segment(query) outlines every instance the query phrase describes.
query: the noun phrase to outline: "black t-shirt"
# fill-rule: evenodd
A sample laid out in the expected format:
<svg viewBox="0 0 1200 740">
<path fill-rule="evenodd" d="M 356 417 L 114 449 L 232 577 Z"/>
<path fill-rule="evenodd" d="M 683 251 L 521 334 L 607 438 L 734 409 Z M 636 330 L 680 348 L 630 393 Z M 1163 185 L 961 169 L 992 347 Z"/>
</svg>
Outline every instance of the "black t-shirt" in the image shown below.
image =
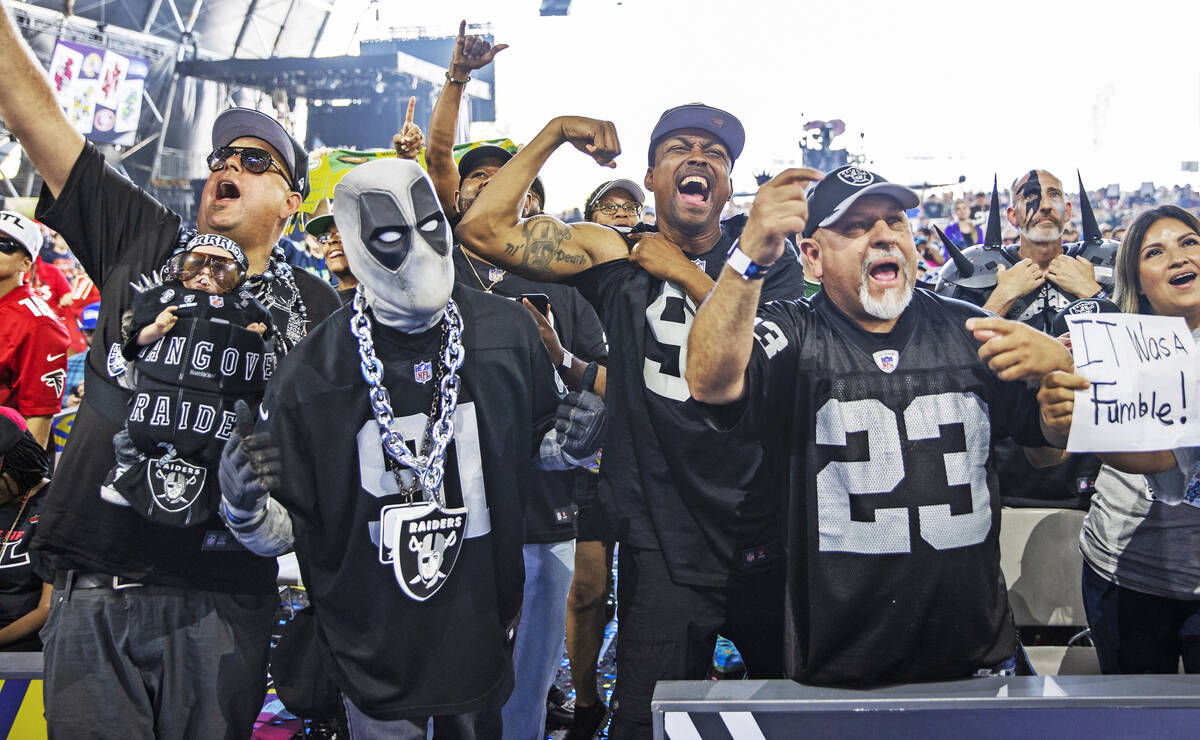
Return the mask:
<svg viewBox="0 0 1200 740">
<path fill-rule="evenodd" d="M 454 440 L 446 453 L 444 487 L 448 508 L 466 507 L 465 535 L 452 546 L 462 546 L 439 589 L 422 602 L 408 595 L 400 584 L 380 522 L 386 508 L 404 500 L 385 460 L 361 367 L 357 343 L 350 331 L 351 306 L 337 312 L 282 361 L 263 401 L 266 421 L 283 454 L 283 486 L 276 497 L 290 513 L 301 572 L 317 614 L 326 669 L 340 689 L 365 713 L 380 720 L 469 712 L 512 675 L 502 633 L 518 612 L 523 591 L 522 512 L 519 466 L 534 455 L 543 434 L 551 427 L 559 398 L 558 381 L 533 322 L 522 318 L 523 306 L 456 285 L 453 296 L 463 317 L 465 360 L 461 370 Z M 383 364 L 397 430 L 409 444 L 423 435 L 434 389 L 441 327 L 409 336 L 375 324 L 375 352 Z M 396 547 L 398 559 L 421 547 L 404 532 Z"/>
<path fill-rule="evenodd" d="M 1039 468 L 1030 464 L 1019 446 L 1006 440 L 998 442 L 995 449 L 1002 501 L 1005 506 L 1026 507 L 1063 507 L 1087 510 L 1102 463 L 1096 455 L 1072 454 L 1060 465 Z M 1004 318 L 1020 321 L 1040 331 L 1050 333 L 1055 316 L 1072 301 L 1085 296 L 1074 296 L 1048 281 L 1038 288 L 1015 301 Z M 991 289 L 975 289 L 950 286 L 942 294 L 982 306 L 991 295 Z M 1020 259 L 1015 244 L 1003 248 L 1007 268 Z M 1112 292 L 1112 279 L 1097 275 L 1097 280 L 1105 291 Z"/>
<path fill-rule="evenodd" d="M 31 566 L 28 548 L 31 534 L 39 521 L 39 515 L 45 491 L 38 491 L 27 503 L 19 521 L 15 520 L 20 509 L 20 500 L 13 501 L 0 507 L 0 554 L 0 627 L 6 626 L 33 610 L 39 604 L 43 583 Z"/>
<path fill-rule="evenodd" d="M 115 385 L 125 369 L 121 351 L 121 315 L 131 306 L 132 282 L 153 274 L 187 238 L 179 217 L 105 164 L 103 157 L 89 142 L 82 151 L 57 199 L 43 188 L 37 208 L 37 218 L 62 234 L 102 295 L 100 315 L 88 360 L 88 393 L 82 403 L 46 499 L 33 547 L 47 554 L 53 567 L 122 576 L 143 582 L 237 593 L 266 593 L 274 591 L 275 561 L 253 555 L 237 544 L 216 515 L 204 523 L 185 528 L 154 524 L 129 509 L 101 501 L 98 489 L 114 463 L 112 439 L 125 422 L 129 394 Z M 300 269 L 293 273 L 310 328 L 339 306 L 334 289 Z M 292 336 L 300 319 L 271 303 L 273 326 L 285 337 Z M 292 270 L 287 264 L 274 266 L 278 270 Z"/>
<path fill-rule="evenodd" d="M 761 445 L 712 430 L 692 401 L 684 378 L 688 337 L 697 308 L 680 288 L 656 278 L 634 263 L 620 258 L 585 270 L 569 279 L 597 310 L 610 341 L 606 395 L 608 426 L 600 475 L 600 496 L 619 540 L 638 548 L 661 550 L 673 582 L 702 587 L 727 586 L 740 564 L 762 565 L 758 553 L 778 553 L 779 525 L 775 503 L 768 497 L 760 469 Z M 804 295 L 802 268 L 791 246 L 764 279 L 763 301 Z M 722 239 L 707 253 L 691 256 L 713 280 L 719 277 L 737 230 L 723 229 Z"/>
<path fill-rule="evenodd" d="M 978 343 L 963 326 L 968 317 L 987 315 L 975 307 L 918 289 L 890 334 L 869 334 L 839 311 L 822 291 L 809 300 L 776 302 L 760 307 L 747 379 L 747 394 L 736 432 L 764 442 L 773 490 L 788 498 L 785 661 L 788 677 L 809 683 L 854 684 L 958 678 L 999 663 L 1013 654 L 1016 638 L 999 561 L 999 502 L 990 445 L 993 439 L 1010 436 L 1027 445 L 1043 445 L 1035 394 L 1022 384 L 999 381 L 977 356 Z M 714 420 L 735 411 L 737 407 L 705 407 Z"/>
<path fill-rule="evenodd" d="M 516 298 L 524 294 L 546 294 L 551 307 L 551 319 L 564 349 L 585 362 L 598 361 L 602 363 L 607 359 L 607 344 L 596 313 L 575 289 L 563 285 L 532 281 L 496 268 L 484 261 L 471 258 L 456 248 L 454 255 L 456 282 L 477 291 L 490 285 L 492 293 L 509 298 Z M 597 485 L 597 475 L 585 470 L 541 471 L 526 463 L 522 472 L 526 494 L 525 533 L 527 543 L 549 543 L 569 540 L 575 537 L 574 524 L 577 512 L 574 502 L 577 489 Z"/>
</svg>

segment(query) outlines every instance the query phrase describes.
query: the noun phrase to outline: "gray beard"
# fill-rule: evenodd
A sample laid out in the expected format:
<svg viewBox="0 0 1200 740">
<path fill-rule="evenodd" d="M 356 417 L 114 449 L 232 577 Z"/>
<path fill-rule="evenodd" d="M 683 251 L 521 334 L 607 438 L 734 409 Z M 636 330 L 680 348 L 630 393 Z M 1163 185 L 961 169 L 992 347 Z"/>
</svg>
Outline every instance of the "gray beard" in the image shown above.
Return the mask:
<svg viewBox="0 0 1200 740">
<path fill-rule="evenodd" d="M 908 268 L 907 261 L 902 254 L 898 254 L 900 270 L 905 276 L 905 285 L 887 290 L 881 298 L 877 299 L 871 295 L 868 287 L 869 273 L 868 265 L 863 265 L 862 278 L 860 283 L 859 298 L 864 312 L 873 317 L 885 321 L 895 319 L 903 312 L 910 302 L 913 294 L 914 287 L 913 282 L 908 279 Z"/>
</svg>

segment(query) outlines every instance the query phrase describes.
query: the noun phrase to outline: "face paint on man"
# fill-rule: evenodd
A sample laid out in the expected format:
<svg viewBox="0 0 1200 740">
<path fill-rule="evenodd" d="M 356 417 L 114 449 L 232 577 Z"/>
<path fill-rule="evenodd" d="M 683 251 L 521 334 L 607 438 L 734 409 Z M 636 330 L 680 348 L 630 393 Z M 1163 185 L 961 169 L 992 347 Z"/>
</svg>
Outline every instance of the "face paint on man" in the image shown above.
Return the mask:
<svg viewBox="0 0 1200 740">
<path fill-rule="evenodd" d="M 1070 207 L 1059 179 L 1047 171 L 1031 170 L 1014 183 L 1010 222 L 1019 229 L 1025 240 L 1036 243 L 1061 243 L 1064 226 L 1069 218 Z"/>
<path fill-rule="evenodd" d="M 1033 226 L 1033 222 L 1041 208 L 1042 193 L 1041 184 L 1036 170 L 1031 170 L 1027 175 L 1025 183 L 1017 190 L 1017 194 L 1025 204 L 1026 212 L 1026 218 L 1023 228 L 1028 229 Z"/>
<path fill-rule="evenodd" d="M 450 252 L 451 238 L 449 225 L 439 205 L 431 182 L 416 162 L 389 158 L 377 160 L 358 166 L 343 178 L 335 188 L 334 203 L 345 256 L 376 319 L 387 325 L 408 333 L 424 331 L 438 322 L 449 299 L 453 283 L 453 265 Z"/>
</svg>

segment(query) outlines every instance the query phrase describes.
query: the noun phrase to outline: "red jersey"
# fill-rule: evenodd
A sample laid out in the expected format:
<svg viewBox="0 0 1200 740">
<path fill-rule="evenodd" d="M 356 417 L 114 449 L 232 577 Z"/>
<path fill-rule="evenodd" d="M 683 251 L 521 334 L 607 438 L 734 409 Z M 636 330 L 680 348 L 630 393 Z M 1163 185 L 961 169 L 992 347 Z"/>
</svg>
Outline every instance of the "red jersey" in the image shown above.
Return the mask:
<svg viewBox="0 0 1200 740">
<path fill-rule="evenodd" d="M 28 286 L 21 285 L 0 298 L 0 405 L 12 407 L 25 417 L 50 415 L 58 413 L 66 375 L 66 356 L 69 338 L 66 330 L 53 310 L 43 301 L 30 293 Z"/>
</svg>

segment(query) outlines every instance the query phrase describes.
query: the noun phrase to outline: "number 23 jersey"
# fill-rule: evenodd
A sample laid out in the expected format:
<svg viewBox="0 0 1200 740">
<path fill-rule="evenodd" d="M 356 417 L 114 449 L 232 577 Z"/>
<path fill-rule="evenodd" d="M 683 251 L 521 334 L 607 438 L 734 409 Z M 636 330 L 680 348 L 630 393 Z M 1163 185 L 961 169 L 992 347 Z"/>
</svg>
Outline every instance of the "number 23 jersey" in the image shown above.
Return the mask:
<svg viewBox="0 0 1200 740">
<path fill-rule="evenodd" d="M 1022 384 L 999 381 L 976 355 L 979 344 L 963 326 L 968 317 L 988 315 L 970 305 L 918 290 L 890 334 L 869 334 L 841 313 L 823 292 L 811 300 L 768 303 L 758 311 L 745 408 L 738 427 L 765 442 L 765 461 L 775 490 L 788 497 L 785 661 L 789 677 L 811 683 L 850 684 L 957 678 L 999 663 L 1013 654 L 1016 637 L 999 562 L 999 502 L 991 450 L 991 440 L 1010 436 L 1026 446 L 1043 446 L 1035 394 Z"/>
</svg>

